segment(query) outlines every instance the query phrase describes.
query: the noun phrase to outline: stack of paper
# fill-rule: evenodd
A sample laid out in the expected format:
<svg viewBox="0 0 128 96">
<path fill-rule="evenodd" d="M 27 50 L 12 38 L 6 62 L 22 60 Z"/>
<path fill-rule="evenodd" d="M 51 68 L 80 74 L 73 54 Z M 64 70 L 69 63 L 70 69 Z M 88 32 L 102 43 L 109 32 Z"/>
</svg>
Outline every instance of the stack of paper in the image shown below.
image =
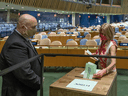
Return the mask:
<svg viewBox="0 0 128 96">
<path fill-rule="evenodd" d="M 96 73 L 96 69 L 97 65 L 93 63 L 89 62 L 87 64 L 86 62 L 85 72 L 83 78 L 93 79 L 92 78 L 94 73 L 95 74 Z"/>
</svg>

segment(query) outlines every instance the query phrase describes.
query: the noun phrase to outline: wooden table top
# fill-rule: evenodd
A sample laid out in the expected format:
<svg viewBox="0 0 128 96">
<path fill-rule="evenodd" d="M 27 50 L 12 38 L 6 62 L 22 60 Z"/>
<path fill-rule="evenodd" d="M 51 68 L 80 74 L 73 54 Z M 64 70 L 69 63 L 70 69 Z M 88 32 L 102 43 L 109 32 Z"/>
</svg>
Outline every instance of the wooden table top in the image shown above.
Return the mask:
<svg viewBox="0 0 128 96">
<path fill-rule="evenodd" d="M 82 68 L 76 68 L 74 69 L 58 80 L 52 84 L 51 83 L 50 88 L 61 88 L 65 90 L 75 91 L 79 91 L 77 92 L 84 94 L 89 94 L 89 96 L 91 96 L 91 94 L 98 96 L 106 96 L 108 94 L 109 90 L 110 89 L 112 84 L 114 83 L 112 82 L 116 79 L 117 73 L 118 72 L 114 72 L 107 74 L 109 75 L 106 75 L 100 79 L 87 79 L 82 77 L 84 76 L 80 74 L 86 69 Z M 70 88 L 66 87 L 69 83 L 73 81 L 75 79 L 80 79 L 85 80 L 96 81 L 98 82 L 92 91 L 81 90 L 79 89 Z"/>
</svg>

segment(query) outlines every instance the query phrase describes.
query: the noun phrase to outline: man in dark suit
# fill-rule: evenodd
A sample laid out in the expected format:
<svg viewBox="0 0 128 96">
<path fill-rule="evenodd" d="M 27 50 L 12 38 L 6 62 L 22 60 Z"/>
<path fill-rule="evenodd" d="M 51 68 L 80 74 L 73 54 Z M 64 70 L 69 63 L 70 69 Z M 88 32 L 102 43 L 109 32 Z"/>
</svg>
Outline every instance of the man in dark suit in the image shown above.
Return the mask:
<svg viewBox="0 0 128 96">
<path fill-rule="evenodd" d="M 18 22 L 17 27 L 11 35 L 10 35 L 5 44 L 3 47 L 1 54 L 1 59 L 3 63 L 2 65 L 3 65 L 2 69 L 4 69 L 26 60 L 37 55 L 38 55 L 35 49 L 32 45 L 28 38 L 31 36 L 32 36 L 37 32 L 36 25 L 37 27 L 37 22 L 36 18 L 28 14 L 25 14 L 20 17 Z M 37 92 L 40 88 L 40 81 L 41 67 L 41 63 L 39 58 L 35 60 L 13 71 L 3 76 L 2 92 L 2 96 L 37 96 Z"/>
</svg>

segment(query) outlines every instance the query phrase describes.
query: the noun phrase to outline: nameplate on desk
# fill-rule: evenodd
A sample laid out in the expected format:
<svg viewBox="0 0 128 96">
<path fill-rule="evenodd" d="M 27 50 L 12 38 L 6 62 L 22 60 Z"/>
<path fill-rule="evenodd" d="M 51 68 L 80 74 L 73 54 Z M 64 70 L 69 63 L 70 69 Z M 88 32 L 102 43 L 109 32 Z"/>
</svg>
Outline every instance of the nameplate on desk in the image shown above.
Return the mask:
<svg viewBox="0 0 128 96">
<path fill-rule="evenodd" d="M 121 43 L 118 45 L 123 46 L 128 46 L 128 43 Z"/>
<path fill-rule="evenodd" d="M 71 83 L 66 86 L 66 87 L 78 89 L 90 91 L 92 91 L 95 86 L 98 82 L 94 81 L 87 80 L 75 79 L 71 82 Z"/>
</svg>

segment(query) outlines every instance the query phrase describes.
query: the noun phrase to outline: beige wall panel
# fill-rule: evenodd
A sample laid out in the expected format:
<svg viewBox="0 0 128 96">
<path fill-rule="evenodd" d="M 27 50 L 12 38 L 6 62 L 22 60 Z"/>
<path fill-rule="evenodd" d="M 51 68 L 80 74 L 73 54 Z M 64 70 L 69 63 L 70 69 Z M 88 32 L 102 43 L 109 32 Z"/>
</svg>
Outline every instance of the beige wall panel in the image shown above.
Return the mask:
<svg viewBox="0 0 128 96">
<path fill-rule="evenodd" d="M 64 2 L 65 1 L 60 1 L 58 5 L 58 9 L 61 10 L 62 10 L 64 5 L 63 6 Z"/>
<path fill-rule="evenodd" d="M 70 10 L 70 11 L 74 11 L 75 8 L 77 4 L 76 3 L 72 3 Z"/>
<path fill-rule="evenodd" d="M 54 0 L 53 4 L 49 7 L 52 9 L 58 9 L 58 5 L 60 1 L 58 0 Z"/>
<path fill-rule="evenodd" d="M 11 3 L 20 5 L 20 4 L 28 6 L 31 6 L 39 8 L 55 9 L 69 11 L 73 11 L 84 12 L 99 13 L 112 13 L 116 14 L 114 13 L 120 14 L 124 14 L 122 13 L 128 14 L 128 9 L 127 11 L 128 7 L 128 0 L 123 0 L 122 3 L 122 8 L 111 7 L 97 6 L 92 6 L 92 8 L 88 9 L 85 7 L 89 5 L 80 4 L 72 2 L 70 2 L 59 0 L 0 0 L 2 3 L 2 1 L 5 2 L 9 3 L 9 2 Z"/>
<path fill-rule="evenodd" d="M 65 9 L 68 11 L 70 11 L 70 8 L 72 3 L 70 1 L 69 3 L 68 1 L 67 6 Z"/>
</svg>

